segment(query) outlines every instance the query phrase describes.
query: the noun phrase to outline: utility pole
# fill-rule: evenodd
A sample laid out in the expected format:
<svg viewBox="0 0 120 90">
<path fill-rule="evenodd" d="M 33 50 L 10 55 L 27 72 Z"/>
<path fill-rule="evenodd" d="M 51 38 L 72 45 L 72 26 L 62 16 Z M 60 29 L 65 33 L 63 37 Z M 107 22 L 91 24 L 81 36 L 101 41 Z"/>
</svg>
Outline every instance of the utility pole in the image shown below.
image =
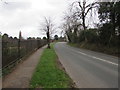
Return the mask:
<svg viewBox="0 0 120 90">
<path fill-rule="evenodd" d="M 21 38 L 21 30 L 19 33 L 18 44 L 18 58 L 22 57 L 21 56 L 20 52 L 20 48 L 21 44 L 20 46 Z"/>
</svg>

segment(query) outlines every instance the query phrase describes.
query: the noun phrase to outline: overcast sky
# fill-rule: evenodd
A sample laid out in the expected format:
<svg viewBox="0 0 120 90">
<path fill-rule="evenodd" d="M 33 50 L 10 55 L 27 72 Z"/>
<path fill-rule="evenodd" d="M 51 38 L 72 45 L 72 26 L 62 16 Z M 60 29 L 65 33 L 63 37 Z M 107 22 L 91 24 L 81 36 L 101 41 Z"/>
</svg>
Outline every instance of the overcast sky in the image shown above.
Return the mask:
<svg viewBox="0 0 120 90">
<path fill-rule="evenodd" d="M 24 38 L 31 37 L 41 37 L 46 36 L 39 30 L 41 22 L 43 21 L 44 17 L 52 17 L 56 26 L 56 27 L 60 25 L 62 23 L 64 14 L 68 8 L 68 7 L 74 0 L 0 0 L 0 32 L 2 32 L 2 34 L 6 33 L 10 36 L 17 37 L 19 36 L 19 31 L 21 31 Z M 57 33 L 60 37 L 60 29 L 57 29 L 58 33 Z M 90 18 L 90 22 L 88 22 L 89 24 L 92 20 L 90 16 Z M 90 1 L 92 0 L 88 0 Z M 94 19 L 95 21 L 95 18 Z"/>
<path fill-rule="evenodd" d="M 44 16 L 49 17 L 49 16 L 53 18 L 56 25 L 57 26 L 59 26 L 62 20 L 63 12 L 65 12 L 67 8 L 69 3 L 68 0 L 11 0 L 5 1 L 7 0 L 4 0 L 0 1 L 0 32 L 9 34 L 9 35 L 14 37 L 15 35 L 17 38 L 20 30 L 22 31 L 22 36 L 26 38 L 27 37 L 39 37 L 43 36 L 39 29 L 40 24 L 42 21 Z M 60 30 L 58 28 L 58 34 Z M 8 3 L 3 3 L 6 2 Z"/>
</svg>

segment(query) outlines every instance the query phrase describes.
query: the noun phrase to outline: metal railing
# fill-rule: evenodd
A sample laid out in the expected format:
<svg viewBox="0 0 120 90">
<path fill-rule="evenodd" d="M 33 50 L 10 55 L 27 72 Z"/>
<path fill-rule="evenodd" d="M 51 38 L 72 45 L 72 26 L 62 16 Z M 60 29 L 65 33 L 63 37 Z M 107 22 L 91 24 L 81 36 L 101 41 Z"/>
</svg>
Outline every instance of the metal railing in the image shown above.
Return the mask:
<svg viewBox="0 0 120 90">
<path fill-rule="evenodd" d="M 36 40 L 38 39 L 30 40 L 22 40 L 19 42 L 20 44 L 19 46 L 18 43 L 19 40 L 15 39 L 11 39 L 10 41 L 10 39 L 6 40 L 2 39 L 2 74 L 3 76 L 9 73 L 10 71 L 11 73 L 12 68 L 16 66 L 17 64 L 23 60 L 24 60 L 24 58 L 30 55 L 30 54 L 38 49 L 43 46 L 47 44 L 47 41 L 45 40 Z"/>
</svg>

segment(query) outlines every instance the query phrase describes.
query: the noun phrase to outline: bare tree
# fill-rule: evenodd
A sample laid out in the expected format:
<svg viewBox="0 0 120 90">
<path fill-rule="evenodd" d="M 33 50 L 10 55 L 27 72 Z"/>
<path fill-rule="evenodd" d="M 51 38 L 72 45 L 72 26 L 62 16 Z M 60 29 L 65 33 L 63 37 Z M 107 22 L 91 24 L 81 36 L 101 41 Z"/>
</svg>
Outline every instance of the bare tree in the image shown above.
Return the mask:
<svg viewBox="0 0 120 90">
<path fill-rule="evenodd" d="M 47 37 L 47 40 L 48 48 L 50 48 L 50 39 L 52 34 L 56 32 L 55 31 L 54 25 L 50 17 L 49 18 L 45 17 L 44 17 L 44 21 L 41 25 L 42 28 L 40 30 L 44 31 Z"/>
<path fill-rule="evenodd" d="M 81 1 L 77 1 L 72 3 L 72 9 L 75 8 L 76 9 L 74 14 L 79 17 L 82 21 L 82 25 L 84 30 L 86 29 L 86 25 L 85 22 L 87 14 L 92 10 L 92 9 L 97 7 L 97 2 L 92 2 L 94 3 L 87 4 L 86 0 L 83 0 L 83 2 Z M 76 4 L 77 4 L 77 5 L 76 6 Z"/>
<path fill-rule="evenodd" d="M 74 41 L 72 39 L 72 37 L 74 37 L 74 38 L 78 36 L 79 31 L 78 27 L 82 26 L 81 25 L 81 23 L 78 17 L 78 15 L 77 17 L 74 13 L 74 11 L 71 11 L 71 7 L 69 8 L 68 8 L 67 12 L 64 13 L 64 15 L 63 20 L 64 18 L 63 22 L 64 21 L 62 25 L 61 24 L 61 28 L 67 36 L 67 38 L 69 41 L 70 42 Z M 70 35 L 74 34 L 74 36 L 72 36 Z"/>
</svg>

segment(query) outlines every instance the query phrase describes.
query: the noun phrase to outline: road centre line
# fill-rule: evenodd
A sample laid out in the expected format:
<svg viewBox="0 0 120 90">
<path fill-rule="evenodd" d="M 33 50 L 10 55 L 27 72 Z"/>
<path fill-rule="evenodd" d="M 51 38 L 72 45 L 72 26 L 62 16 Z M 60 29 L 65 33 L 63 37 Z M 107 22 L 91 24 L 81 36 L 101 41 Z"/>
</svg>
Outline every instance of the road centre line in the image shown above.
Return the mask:
<svg viewBox="0 0 120 90">
<path fill-rule="evenodd" d="M 92 58 L 97 59 L 101 61 L 106 62 L 110 64 L 118 66 L 118 64 L 116 63 L 114 63 L 110 61 L 103 59 L 95 57 L 96 56 L 89 55 L 85 53 L 78 51 L 74 51 L 76 50 L 70 49 L 73 51 L 81 54 Z"/>
</svg>

